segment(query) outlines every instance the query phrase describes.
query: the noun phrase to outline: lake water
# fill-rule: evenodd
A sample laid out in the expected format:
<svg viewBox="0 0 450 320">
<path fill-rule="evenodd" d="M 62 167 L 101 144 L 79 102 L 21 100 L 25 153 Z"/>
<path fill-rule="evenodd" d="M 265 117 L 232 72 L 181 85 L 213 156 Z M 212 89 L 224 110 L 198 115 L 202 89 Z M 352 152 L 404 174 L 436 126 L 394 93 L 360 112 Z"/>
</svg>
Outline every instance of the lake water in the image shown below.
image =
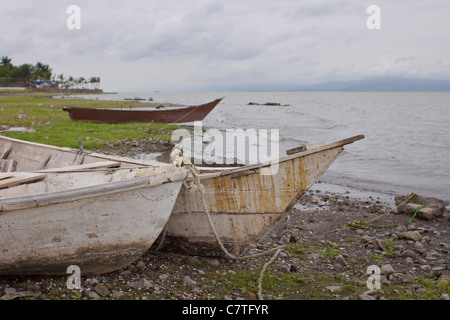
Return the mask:
<svg viewBox="0 0 450 320">
<path fill-rule="evenodd" d="M 280 138 L 280 155 L 286 149 L 309 143 L 330 142 L 361 134 L 365 135 L 364 139 L 346 146 L 344 152 L 329 168 L 313 188 L 319 189 L 342 190 L 346 189 L 390 196 L 414 192 L 426 196 L 431 196 L 450 201 L 450 93 L 375 92 L 229 92 L 177 93 L 152 92 L 150 93 L 127 93 L 91 95 L 85 97 L 112 100 L 139 97 L 163 103 L 178 103 L 186 105 L 195 105 L 205 103 L 224 96 L 222 101 L 203 121 L 203 128 L 234 129 L 238 128 L 271 129 L 279 129 Z M 279 106 L 263 105 L 267 103 L 279 103 Z M 249 105 L 250 101 L 261 105 Z"/>
</svg>

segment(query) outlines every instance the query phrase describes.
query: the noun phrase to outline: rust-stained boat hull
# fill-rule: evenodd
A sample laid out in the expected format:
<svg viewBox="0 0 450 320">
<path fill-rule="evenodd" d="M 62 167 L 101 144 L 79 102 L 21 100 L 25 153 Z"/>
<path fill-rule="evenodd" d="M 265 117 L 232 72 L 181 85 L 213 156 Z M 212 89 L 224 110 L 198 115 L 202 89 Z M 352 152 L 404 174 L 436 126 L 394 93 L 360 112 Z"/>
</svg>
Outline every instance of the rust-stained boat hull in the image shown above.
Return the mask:
<svg viewBox="0 0 450 320">
<path fill-rule="evenodd" d="M 135 122 L 175 123 L 183 123 L 203 120 L 220 102 L 223 99 L 218 99 L 202 105 L 178 108 L 172 108 L 168 110 L 138 110 L 128 109 L 130 110 L 112 109 L 86 108 L 68 107 L 64 107 L 63 110 L 69 112 L 70 118 L 73 120 L 81 121 L 100 122 L 112 123 Z"/>
<path fill-rule="evenodd" d="M 201 175 L 201 182 L 205 188 L 205 198 L 211 218 L 219 237 L 228 251 L 235 255 L 240 255 L 246 249 L 255 245 L 260 239 L 266 235 L 297 201 L 317 180 L 336 159 L 341 154 L 344 145 L 363 138 L 359 136 L 307 150 L 281 159 L 277 162 L 270 165 L 247 166 L 239 169 L 227 170 L 218 173 Z M 200 255 L 224 255 L 209 225 L 199 193 L 182 188 L 175 205 L 165 233 L 165 246 L 167 250 L 181 251 L 189 254 Z M 263 175 L 261 170 L 273 170 L 274 175 Z"/>
</svg>

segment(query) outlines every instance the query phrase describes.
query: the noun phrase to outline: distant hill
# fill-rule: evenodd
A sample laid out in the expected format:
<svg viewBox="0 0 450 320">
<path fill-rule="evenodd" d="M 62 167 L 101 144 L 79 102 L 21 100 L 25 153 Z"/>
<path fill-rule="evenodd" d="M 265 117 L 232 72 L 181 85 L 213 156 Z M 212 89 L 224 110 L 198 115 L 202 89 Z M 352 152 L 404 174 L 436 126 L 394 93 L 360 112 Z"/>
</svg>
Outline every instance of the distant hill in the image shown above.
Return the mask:
<svg viewBox="0 0 450 320">
<path fill-rule="evenodd" d="M 450 92 L 450 80 L 417 79 L 397 78 L 375 78 L 377 79 L 372 79 L 349 81 L 333 81 L 327 82 L 304 86 L 300 86 L 296 91 L 367 91 L 371 92 L 375 91 L 392 92 L 418 92 L 422 91 L 431 92 Z"/>
</svg>

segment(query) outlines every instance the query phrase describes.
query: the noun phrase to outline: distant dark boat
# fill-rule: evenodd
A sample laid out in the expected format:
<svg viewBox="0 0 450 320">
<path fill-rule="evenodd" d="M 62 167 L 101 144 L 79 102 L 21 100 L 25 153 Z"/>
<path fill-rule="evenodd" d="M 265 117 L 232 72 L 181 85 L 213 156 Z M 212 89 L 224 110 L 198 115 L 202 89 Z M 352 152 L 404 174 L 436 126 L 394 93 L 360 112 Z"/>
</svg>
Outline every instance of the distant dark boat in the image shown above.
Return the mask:
<svg viewBox="0 0 450 320">
<path fill-rule="evenodd" d="M 63 107 L 63 110 L 69 112 L 70 118 L 73 120 L 81 121 L 100 122 L 112 123 L 135 122 L 175 123 L 183 123 L 203 120 L 223 98 L 221 98 L 202 105 L 176 108 L 152 110 L 114 109 L 85 108 L 71 107 Z"/>
<path fill-rule="evenodd" d="M 139 101 L 144 101 L 147 99 L 143 98 L 136 97 L 134 98 L 124 98 L 124 100 Z"/>
</svg>

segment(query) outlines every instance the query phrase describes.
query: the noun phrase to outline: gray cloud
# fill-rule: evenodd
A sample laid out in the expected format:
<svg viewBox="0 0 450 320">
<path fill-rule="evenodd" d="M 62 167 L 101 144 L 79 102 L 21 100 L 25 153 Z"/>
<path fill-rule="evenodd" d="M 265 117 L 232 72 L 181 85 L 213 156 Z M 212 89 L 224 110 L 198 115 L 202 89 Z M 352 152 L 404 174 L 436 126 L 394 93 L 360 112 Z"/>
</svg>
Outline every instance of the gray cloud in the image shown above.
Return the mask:
<svg viewBox="0 0 450 320">
<path fill-rule="evenodd" d="M 450 44 L 447 40 L 450 35 L 450 7 L 442 0 L 395 2 L 384 0 L 376 1 L 382 11 L 382 30 L 370 30 L 366 29 L 367 7 L 373 2 L 356 0 L 337 0 L 304 1 L 295 0 L 269 1 L 248 0 L 244 1 L 194 0 L 150 1 L 139 0 L 129 1 L 107 0 L 91 1 L 81 0 L 77 2 L 81 9 L 81 30 L 68 30 L 65 25 L 67 17 L 66 8 L 73 2 L 43 0 L 39 1 L 25 0 L 18 2 L 0 0 L 0 55 L 9 55 L 15 63 L 42 61 L 53 66 L 55 72 L 79 76 L 99 75 L 108 90 L 128 90 L 155 87 L 162 90 L 177 90 L 185 88 L 192 90 L 231 88 L 250 88 L 291 85 L 330 80 L 345 80 L 385 75 L 444 78 L 450 78 Z"/>
</svg>

